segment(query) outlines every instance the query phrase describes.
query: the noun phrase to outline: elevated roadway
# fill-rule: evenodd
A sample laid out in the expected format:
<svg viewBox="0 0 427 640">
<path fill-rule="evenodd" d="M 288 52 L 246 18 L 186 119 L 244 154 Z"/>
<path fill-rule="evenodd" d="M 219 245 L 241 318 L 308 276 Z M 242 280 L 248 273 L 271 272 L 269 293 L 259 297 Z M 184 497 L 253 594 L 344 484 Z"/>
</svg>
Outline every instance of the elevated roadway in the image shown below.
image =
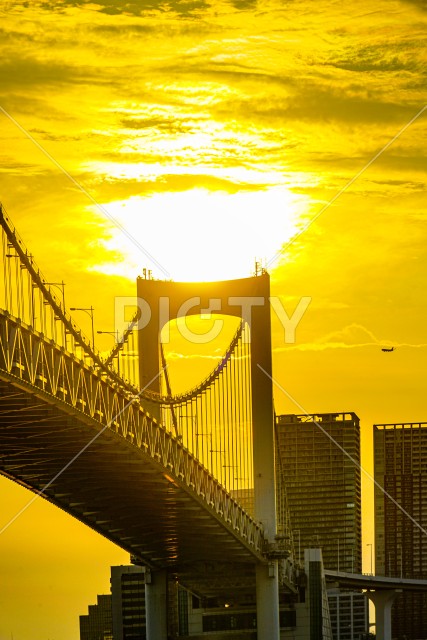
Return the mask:
<svg viewBox="0 0 427 640">
<path fill-rule="evenodd" d="M 47 499 L 127 551 L 153 570 L 165 569 L 182 574 L 183 581 L 189 583 L 194 573 L 200 588 L 200 572 L 192 569 L 210 562 L 242 568 L 242 577 L 255 575 L 255 563 L 267 563 L 262 528 L 225 490 L 181 442 L 145 412 L 138 399 L 108 380 L 95 368 L 86 364 L 7 313 L 0 312 L 0 473 Z"/>
<path fill-rule="evenodd" d="M 365 591 L 366 595 L 375 605 L 376 617 L 376 636 L 377 640 L 391 640 L 392 636 L 391 621 L 391 610 L 394 598 L 404 590 L 417 591 L 427 591 L 427 580 L 381 576 L 369 574 L 355 574 L 329 570 L 325 570 L 325 576 L 327 585 L 331 586 L 331 584 L 344 588 L 357 589 L 361 589 Z"/>
<path fill-rule="evenodd" d="M 328 584 L 333 583 L 343 588 L 353 588 L 371 590 L 396 590 L 427 591 L 427 580 L 404 578 L 381 576 L 370 574 L 356 574 L 329 570 L 325 568 L 325 577 Z"/>
</svg>

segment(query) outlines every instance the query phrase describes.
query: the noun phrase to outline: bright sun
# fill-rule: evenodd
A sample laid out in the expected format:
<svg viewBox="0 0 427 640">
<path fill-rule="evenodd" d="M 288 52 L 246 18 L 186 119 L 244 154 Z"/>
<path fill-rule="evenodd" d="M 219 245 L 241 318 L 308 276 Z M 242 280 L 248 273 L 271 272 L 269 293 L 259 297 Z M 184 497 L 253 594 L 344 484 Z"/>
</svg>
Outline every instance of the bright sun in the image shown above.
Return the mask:
<svg viewBox="0 0 427 640">
<path fill-rule="evenodd" d="M 111 237 L 104 242 L 107 249 L 112 251 L 121 259 L 94 266 L 94 269 L 110 274 L 120 275 L 134 279 L 145 268 L 152 270 L 153 277 L 181 281 L 202 281 L 228 279 L 249 276 L 253 271 L 255 259 L 268 261 L 279 251 L 282 245 L 296 233 L 303 211 L 304 203 L 284 187 L 273 187 L 268 189 L 230 194 L 224 192 L 195 189 L 181 192 L 157 194 L 146 197 L 135 196 L 124 200 L 109 203 L 104 207 L 125 232 L 115 225 L 110 228 Z"/>
</svg>

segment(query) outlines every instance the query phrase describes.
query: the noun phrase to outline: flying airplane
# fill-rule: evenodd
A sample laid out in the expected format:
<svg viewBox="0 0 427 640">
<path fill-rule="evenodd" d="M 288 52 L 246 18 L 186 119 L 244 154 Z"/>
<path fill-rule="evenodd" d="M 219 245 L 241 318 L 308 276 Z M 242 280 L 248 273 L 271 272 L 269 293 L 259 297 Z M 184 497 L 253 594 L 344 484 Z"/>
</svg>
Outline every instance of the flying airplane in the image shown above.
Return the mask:
<svg viewBox="0 0 427 640">
<path fill-rule="evenodd" d="M 382 348 L 381 350 L 384 352 L 393 352 L 395 349 L 395 347 L 390 347 L 392 348 Z"/>
</svg>

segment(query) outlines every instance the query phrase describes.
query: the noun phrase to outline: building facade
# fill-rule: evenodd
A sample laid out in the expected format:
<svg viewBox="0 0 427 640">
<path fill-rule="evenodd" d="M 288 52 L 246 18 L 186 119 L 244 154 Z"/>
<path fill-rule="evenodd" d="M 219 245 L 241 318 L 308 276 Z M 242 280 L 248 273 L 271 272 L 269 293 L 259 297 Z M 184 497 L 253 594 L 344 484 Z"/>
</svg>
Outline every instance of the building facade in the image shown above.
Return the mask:
<svg viewBox="0 0 427 640">
<path fill-rule="evenodd" d="M 424 532 L 427 528 L 427 422 L 422 423 L 392 424 L 374 425 L 374 472 L 376 484 L 375 489 L 375 542 L 376 574 L 394 577 L 426 579 L 427 573 L 427 539 Z M 416 640 L 427 637 L 427 593 L 404 592 L 396 598 L 392 608 L 392 638 L 410 640 Z"/>
<path fill-rule="evenodd" d="M 276 420 L 278 456 L 282 470 L 282 478 L 285 483 L 297 563 L 302 563 L 304 548 L 318 548 L 322 550 L 324 566 L 328 569 L 356 573 L 362 573 L 361 525 L 360 427 L 359 419 L 354 412 L 307 415 L 279 415 Z M 341 640 L 357 640 L 368 631 L 368 607 L 363 594 L 336 590 L 328 594 L 333 638 Z"/>
<path fill-rule="evenodd" d="M 111 567 L 111 588 L 112 606 L 113 640 L 145 640 L 146 634 L 145 601 L 145 567 L 134 565 L 127 565 L 125 566 L 115 566 Z"/>
<path fill-rule="evenodd" d="M 328 592 L 328 597 L 331 625 L 335 638 L 354 640 L 361 640 L 367 636 L 367 622 L 369 618 L 369 603 L 367 598 L 359 592 L 336 589 L 330 589 Z"/>
<path fill-rule="evenodd" d="M 277 417 L 278 448 L 281 459 L 295 544 L 300 553 L 303 548 L 322 548 L 324 568 L 359 573 L 362 568 L 361 539 L 361 489 L 360 466 L 360 429 L 358 417 L 353 413 L 333 413 L 313 415 L 282 415 Z"/>
<path fill-rule="evenodd" d="M 88 615 L 80 615 L 80 640 L 145 640 L 146 636 L 145 607 L 145 567 L 130 565 L 128 566 L 117 566 L 111 567 L 111 594 L 97 596 L 97 604 L 88 606 Z"/>
<path fill-rule="evenodd" d="M 80 616 L 80 640 L 113 640 L 112 625 L 112 610 L 111 595 L 97 595 L 97 605 L 89 605 L 88 610 L 88 614 Z"/>
</svg>

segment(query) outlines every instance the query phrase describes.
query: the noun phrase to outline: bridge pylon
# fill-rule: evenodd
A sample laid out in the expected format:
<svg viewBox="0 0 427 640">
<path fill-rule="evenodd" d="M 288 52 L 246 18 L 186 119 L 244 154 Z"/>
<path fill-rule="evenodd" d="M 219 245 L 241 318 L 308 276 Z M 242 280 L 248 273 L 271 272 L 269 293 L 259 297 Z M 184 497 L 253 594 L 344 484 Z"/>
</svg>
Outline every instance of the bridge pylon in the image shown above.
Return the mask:
<svg viewBox="0 0 427 640">
<path fill-rule="evenodd" d="M 149 390 L 160 393 L 159 378 L 161 367 L 159 355 L 161 331 L 168 321 L 189 315 L 202 315 L 209 311 L 240 318 L 250 327 L 250 372 L 251 378 L 254 497 L 254 517 L 262 524 L 267 549 L 275 546 L 277 533 L 274 449 L 274 410 L 273 405 L 270 301 L 270 280 L 267 272 L 262 275 L 243 279 L 203 283 L 177 283 L 169 281 L 148 280 L 139 278 L 137 284 L 137 297 L 150 311 L 150 318 L 138 332 L 140 377 L 141 382 L 153 380 Z M 256 563 L 256 576 L 258 640 L 280 640 L 278 583 L 278 560 L 270 558 L 266 552 L 265 561 Z"/>
</svg>

